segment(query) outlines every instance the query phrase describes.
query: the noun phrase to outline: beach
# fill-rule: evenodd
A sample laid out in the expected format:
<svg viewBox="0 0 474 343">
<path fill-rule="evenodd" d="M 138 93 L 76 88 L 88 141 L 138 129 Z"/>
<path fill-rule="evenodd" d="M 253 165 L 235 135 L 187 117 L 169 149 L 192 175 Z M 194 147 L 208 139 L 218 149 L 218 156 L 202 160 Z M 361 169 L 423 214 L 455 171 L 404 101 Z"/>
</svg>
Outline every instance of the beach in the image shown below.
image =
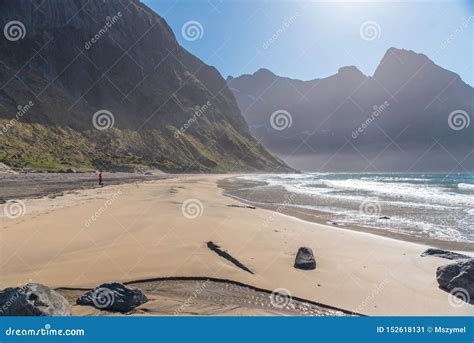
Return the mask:
<svg viewBox="0 0 474 343">
<path fill-rule="evenodd" d="M 97 187 L 98 181 L 97 175 L 93 173 L 83 173 L 79 172 L 69 173 L 20 173 L 2 172 L 0 167 L 0 182 L 2 186 L 2 192 L 0 196 L 0 204 L 6 200 L 11 199 L 38 198 L 46 196 L 53 197 L 61 195 L 65 192 Z M 142 173 L 123 172 L 105 173 L 107 181 L 107 185 L 148 181 L 172 177 L 172 175 L 168 175 L 158 170 L 152 170 Z"/>
<path fill-rule="evenodd" d="M 443 258 L 419 255 L 430 246 L 418 242 L 412 242 L 307 221 L 287 215 L 274 208 L 246 208 L 243 202 L 224 194 L 225 190 L 218 186 L 235 175 L 176 175 L 170 178 L 63 192 L 61 196 L 23 199 L 25 212 L 17 218 L 6 218 L 1 208 L 0 246 L 1 264 L 0 289 L 30 282 L 41 283 L 53 288 L 94 288 L 106 281 L 129 282 L 162 278 L 209 278 L 232 281 L 267 291 L 284 290 L 289 296 L 365 315 L 397 316 L 402 315 L 474 315 L 474 307 L 468 304 L 453 306 L 448 293 L 438 288 L 436 277 L 436 267 L 454 262 Z M 293 268 L 296 253 L 301 246 L 311 247 L 314 253 L 318 267 L 310 272 Z M 209 249 L 208 242 L 213 242 L 248 268 L 252 273 L 244 270 Z M 217 314 L 231 314 L 259 315 L 262 311 L 238 311 L 233 307 L 232 311 L 222 311 Z M 89 314 L 78 306 L 73 306 L 73 315 Z M 225 303 L 225 297 L 220 297 L 216 305 Z M 166 288 L 159 295 L 166 297 Z"/>
</svg>

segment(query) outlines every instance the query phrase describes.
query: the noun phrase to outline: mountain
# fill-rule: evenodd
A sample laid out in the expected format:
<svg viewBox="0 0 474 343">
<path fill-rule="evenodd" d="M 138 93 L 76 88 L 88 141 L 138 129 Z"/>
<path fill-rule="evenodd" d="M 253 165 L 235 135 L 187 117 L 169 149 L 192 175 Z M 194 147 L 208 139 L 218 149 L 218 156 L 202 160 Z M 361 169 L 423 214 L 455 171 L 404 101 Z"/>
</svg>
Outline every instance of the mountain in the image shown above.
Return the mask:
<svg viewBox="0 0 474 343">
<path fill-rule="evenodd" d="M 226 82 L 214 67 L 207 65 L 180 46 L 165 20 L 137 0 L 20 0 L 14 1 L 0 0 L 0 23 L 5 32 L 0 41 L 0 161 L 19 169 L 63 169 L 70 166 L 81 168 L 127 168 L 145 165 L 172 171 L 289 170 L 283 162 L 274 157 L 253 138 L 233 96 L 227 87 Z"/>
<path fill-rule="evenodd" d="M 342 67 L 336 74 L 326 78 L 304 81 L 278 76 L 263 68 L 254 74 L 227 78 L 227 83 L 234 94 L 253 135 L 268 149 L 294 167 L 305 170 L 324 171 L 474 171 L 474 123 L 470 123 L 474 113 L 474 89 L 462 81 L 458 75 L 436 65 L 425 55 L 401 49 L 390 48 L 383 57 L 373 76 L 366 76 L 354 66 Z M 278 117 L 281 122 L 279 127 L 275 121 Z"/>
</svg>

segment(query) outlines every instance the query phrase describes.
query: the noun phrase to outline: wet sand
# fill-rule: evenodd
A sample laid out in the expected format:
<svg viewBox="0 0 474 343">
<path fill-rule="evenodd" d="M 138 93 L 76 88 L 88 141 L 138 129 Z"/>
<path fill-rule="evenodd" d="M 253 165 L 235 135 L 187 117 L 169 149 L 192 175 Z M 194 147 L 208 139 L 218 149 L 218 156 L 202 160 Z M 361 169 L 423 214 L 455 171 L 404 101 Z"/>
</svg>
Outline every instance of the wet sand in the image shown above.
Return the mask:
<svg viewBox="0 0 474 343">
<path fill-rule="evenodd" d="M 98 177 L 93 173 L 20 173 L 16 174 L 4 173 L 0 173 L 0 182 L 1 188 L 0 199 L 0 203 L 13 199 L 38 198 L 46 196 L 54 197 L 66 192 L 82 189 L 87 189 L 100 187 L 98 184 Z M 122 172 L 104 173 L 104 185 L 114 185 L 126 183 L 140 182 L 152 180 L 157 180 L 172 177 L 172 175 L 155 170 L 147 173 L 128 173 Z"/>
<path fill-rule="evenodd" d="M 265 316 L 272 315 L 295 316 L 344 316 L 353 315 L 342 310 L 331 308 L 302 299 L 298 299 L 285 293 L 272 292 L 227 280 L 200 278 L 186 278 L 164 279 L 127 282 L 127 286 L 141 289 L 150 301 L 132 310 L 128 315 L 158 315 L 175 316 L 184 315 L 188 316 L 193 315 L 244 316 Z M 72 305 L 72 315 L 118 315 L 111 312 L 99 310 L 93 307 L 76 305 L 76 299 L 89 289 L 57 289 Z"/>
</svg>

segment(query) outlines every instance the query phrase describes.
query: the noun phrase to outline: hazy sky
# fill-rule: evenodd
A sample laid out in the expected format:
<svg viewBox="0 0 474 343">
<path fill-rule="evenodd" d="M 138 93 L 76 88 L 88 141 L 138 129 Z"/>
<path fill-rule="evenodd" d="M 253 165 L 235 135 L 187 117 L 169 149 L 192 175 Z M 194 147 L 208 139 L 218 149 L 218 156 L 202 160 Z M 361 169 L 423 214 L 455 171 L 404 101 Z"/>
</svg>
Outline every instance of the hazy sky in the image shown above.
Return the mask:
<svg viewBox="0 0 474 343">
<path fill-rule="evenodd" d="M 474 85 L 473 57 L 474 31 L 474 0 L 432 1 L 376 1 L 372 2 L 350 1 L 273 1 L 192 0 L 141 0 L 166 19 L 174 31 L 180 44 L 207 63 L 216 67 L 224 77 L 252 73 L 261 68 L 267 68 L 279 75 L 306 80 L 328 76 L 335 73 L 341 66 L 355 65 L 365 74 L 372 75 L 388 47 L 404 48 L 425 54 L 439 65 L 459 74 L 465 82 Z M 199 23 L 190 23 L 189 35 L 181 33 L 184 25 L 193 21 Z M 193 25 L 199 32 L 198 36 L 192 36 Z"/>
</svg>

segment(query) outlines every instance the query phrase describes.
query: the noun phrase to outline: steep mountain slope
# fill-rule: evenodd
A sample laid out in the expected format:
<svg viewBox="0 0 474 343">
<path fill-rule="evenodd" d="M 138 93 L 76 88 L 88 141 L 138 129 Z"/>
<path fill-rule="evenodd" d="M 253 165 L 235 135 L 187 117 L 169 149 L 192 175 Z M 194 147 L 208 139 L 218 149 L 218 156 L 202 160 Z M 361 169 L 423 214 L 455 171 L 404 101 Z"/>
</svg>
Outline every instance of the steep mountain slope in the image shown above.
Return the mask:
<svg viewBox="0 0 474 343">
<path fill-rule="evenodd" d="M 237 78 L 229 77 L 227 81 L 254 136 L 271 151 L 295 167 L 317 171 L 332 170 L 379 171 L 454 170 L 461 171 L 474 170 L 474 124 L 468 125 L 474 114 L 474 89 L 462 81 L 459 76 L 436 65 L 424 55 L 405 50 L 391 48 L 386 53 L 372 77 L 365 76 L 355 67 L 342 67 L 336 75 L 321 79 L 303 81 L 277 76 L 267 70 L 260 70 L 252 75 L 243 75 Z M 280 110 L 287 110 L 291 123 L 275 129 L 272 125 L 272 113 Z M 283 118 L 288 115 L 277 112 L 273 118 Z"/>
<path fill-rule="evenodd" d="M 287 167 L 267 152 L 251 135 L 232 94 L 216 69 L 207 65 L 181 47 L 164 19 L 136 0 L 48 0 L 42 1 L 22 0 L 16 1 L 0 0 L 0 24 L 6 31 L 0 42 L 0 161 L 21 168 L 46 168 L 59 169 L 69 166 L 90 168 L 146 165 L 178 171 L 275 170 Z"/>
</svg>

